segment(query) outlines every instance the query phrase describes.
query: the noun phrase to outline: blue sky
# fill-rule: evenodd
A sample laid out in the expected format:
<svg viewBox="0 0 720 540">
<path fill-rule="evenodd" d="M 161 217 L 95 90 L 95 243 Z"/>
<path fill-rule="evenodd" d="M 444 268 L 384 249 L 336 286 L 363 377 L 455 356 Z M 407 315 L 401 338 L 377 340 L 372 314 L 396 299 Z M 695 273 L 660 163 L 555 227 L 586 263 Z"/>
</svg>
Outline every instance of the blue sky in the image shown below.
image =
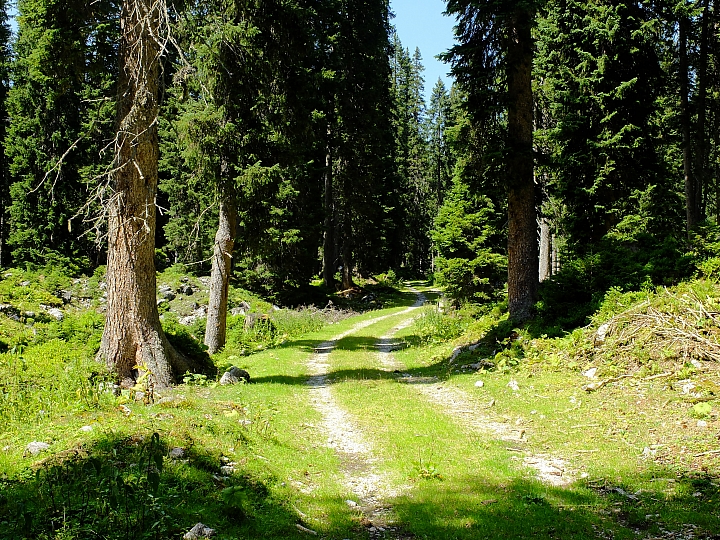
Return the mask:
<svg viewBox="0 0 720 540">
<path fill-rule="evenodd" d="M 427 102 L 438 77 L 442 78 L 449 90 L 452 79 L 446 74 L 451 68 L 433 57 L 445 51 L 454 45 L 453 33 L 454 19 L 443 15 L 446 5 L 444 0 L 391 0 L 391 9 L 396 15 L 390 22 L 396 27 L 400 39 L 404 47 L 409 48 L 411 56 L 417 46 L 419 47 L 425 68 L 425 93 Z"/>
</svg>

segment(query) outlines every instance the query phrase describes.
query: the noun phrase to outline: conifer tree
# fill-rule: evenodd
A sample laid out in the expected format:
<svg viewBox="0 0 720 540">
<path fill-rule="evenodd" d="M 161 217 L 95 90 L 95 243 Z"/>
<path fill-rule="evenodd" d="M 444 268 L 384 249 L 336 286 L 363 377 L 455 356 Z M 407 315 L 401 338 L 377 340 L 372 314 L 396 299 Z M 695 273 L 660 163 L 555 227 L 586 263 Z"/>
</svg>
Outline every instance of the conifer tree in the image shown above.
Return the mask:
<svg viewBox="0 0 720 540">
<path fill-rule="evenodd" d="M 541 25 L 538 58 L 538 76 L 543 82 L 543 98 L 546 102 L 547 139 L 552 147 L 553 160 L 551 190 L 567 209 L 563 217 L 563 228 L 574 252 L 581 255 L 594 249 L 607 234 L 631 228 L 637 233 L 643 232 L 636 219 L 643 219 L 654 232 L 669 233 L 674 227 L 672 216 L 677 216 L 677 204 L 666 205 L 671 201 L 677 203 L 658 145 L 662 139 L 659 131 L 658 100 L 663 84 L 663 73 L 658 59 L 655 15 L 636 2 L 599 2 L 590 4 L 568 0 L 548 2 L 546 15 Z M 646 211 L 665 216 L 650 221 L 637 217 L 642 205 Z M 575 30 L 582 26 L 586 27 L 584 33 Z"/>
<path fill-rule="evenodd" d="M 173 349 L 162 330 L 156 303 L 155 242 L 156 212 L 155 208 L 158 176 L 158 156 L 159 66 L 164 43 L 161 38 L 165 33 L 163 23 L 167 20 L 164 3 L 151 0 L 124 0 L 121 7 L 120 20 L 121 37 L 119 48 L 120 71 L 118 82 L 117 132 L 108 225 L 107 301 L 106 320 L 98 357 L 114 371 L 125 386 L 133 386 L 143 375 L 149 379 L 147 384 L 159 388 L 169 387 L 177 376 L 192 368 L 188 361 Z"/>
<path fill-rule="evenodd" d="M 8 112 L 11 119 L 5 147 L 12 177 L 9 211 L 10 225 L 9 241 L 16 263 L 78 262 L 85 267 L 101 258 L 94 237 L 82 219 L 71 220 L 90 198 L 98 177 L 109 166 L 110 156 L 102 151 L 113 138 L 113 108 L 116 73 L 117 5 L 111 0 L 92 2 L 80 0 L 70 4 L 53 0 L 22 0 L 18 6 L 18 36 L 15 45 L 16 60 L 12 70 L 13 84 L 8 96 Z"/>
<path fill-rule="evenodd" d="M 229 282 L 234 265 L 242 282 L 271 294 L 278 294 L 284 287 L 308 281 L 311 264 L 299 269 L 297 263 L 308 261 L 305 253 L 316 253 L 317 246 L 307 244 L 309 228 L 300 213 L 302 205 L 299 171 L 308 160 L 299 137 L 307 134 L 310 115 L 302 100 L 312 41 L 300 29 L 307 31 L 308 13 L 299 2 L 278 1 L 261 3 L 196 3 L 187 10 L 180 27 L 181 40 L 188 53 L 188 65 L 179 68 L 175 92 L 180 94 L 174 127 L 181 147 L 172 149 L 173 141 L 163 147 L 172 155 L 178 152 L 186 161 L 179 174 L 188 173 L 193 186 L 210 185 L 209 195 L 217 202 L 217 226 L 212 257 L 211 291 L 205 342 L 212 353 L 224 346 Z M 188 189 L 170 177 L 165 188 L 170 194 Z M 303 190 L 302 196 L 318 193 L 314 188 Z M 175 218 L 168 225 L 179 223 Z"/>
<path fill-rule="evenodd" d="M 6 123 L 2 122 L 0 126 L 0 268 L 6 266 L 10 259 L 6 251 L 6 243 L 8 232 L 6 210 L 10 203 L 9 194 L 9 167 L 5 149 L 7 128 Z M 0 117 L 7 118 L 7 94 L 10 87 L 11 41 L 11 31 L 8 22 L 8 2 L 3 0 L 0 4 Z"/>
<path fill-rule="evenodd" d="M 367 0 L 359 1 L 340 0 L 325 12 L 328 36 L 324 68 L 327 75 L 324 93 L 327 97 L 322 112 L 329 121 L 330 161 L 332 185 L 326 184 L 325 197 L 333 202 L 332 219 L 326 223 L 325 236 L 333 236 L 342 271 L 342 288 L 353 287 L 353 271 L 356 267 L 362 272 L 376 271 L 387 263 L 390 254 L 382 248 L 387 244 L 383 234 L 386 203 L 390 197 L 393 175 L 393 135 L 390 122 L 392 107 L 390 88 L 389 41 L 389 13 L 387 0 Z M 324 257 L 332 258 L 326 247 Z"/>
<path fill-rule="evenodd" d="M 390 209 L 387 216 L 386 236 L 390 241 L 389 250 L 394 256 L 390 266 L 399 271 L 401 267 L 407 272 L 418 274 L 429 267 L 429 228 L 434 214 L 430 213 L 430 184 L 428 166 L 428 149 L 424 131 L 425 115 L 423 68 L 419 49 L 411 56 L 408 50 L 403 48 L 398 36 L 393 33 L 393 54 L 391 61 L 393 104 L 394 114 L 396 183 L 390 194 L 393 202 L 387 205 Z"/>
<path fill-rule="evenodd" d="M 505 107 L 507 122 L 504 154 L 506 155 L 504 177 L 508 192 L 508 294 L 510 317 L 520 321 L 528 319 L 532 313 L 532 307 L 536 299 L 538 283 L 538 258 L 535 191 L 533 172 L 533 100 L 531 82 L 532 78 L 533 44 L 532 29 L 535 21 L 536 7 L 533 1 L 512 2 L 504 0 L 473 1 L 467 0 L 448 0 L 447 13 L 457 17 L 456 36 L 460 44 L 452 48 L 448 56 L 452 61 L 452 71 L 467 93 L 467 106 L 473 122 L 481 125 Z"/>
</svg>

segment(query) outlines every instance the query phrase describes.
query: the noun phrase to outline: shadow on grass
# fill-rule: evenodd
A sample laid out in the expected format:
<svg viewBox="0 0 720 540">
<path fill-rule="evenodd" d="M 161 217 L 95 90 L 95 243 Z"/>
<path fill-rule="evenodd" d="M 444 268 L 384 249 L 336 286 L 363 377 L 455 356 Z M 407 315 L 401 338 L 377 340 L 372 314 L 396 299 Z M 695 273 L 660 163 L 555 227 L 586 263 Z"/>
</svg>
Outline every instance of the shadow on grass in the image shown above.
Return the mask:
<svg viewBox="0 0 720 540">
<path fill-rule="evenodd" d="M 283 538 L 297 536 L 300 517 L 282 501 L 274 500 L 266 484 L 275 480 L 264 477 L 262 482 L 244 475 L 241 469 L 235 472 L 224 469 L 219 456 L 208 453 L 198 446 L 190 446 L 180 455 L 176 449 L 174 456 L 157 434 L 145 437 L 104 435 L 88 448 L 80 446 L 47 458 L 15 479 L 0 478 L 0 539 L 92 539 L 158 539 L 179 538 L 197 523 L 202 522 L 217 530 L 223 538 Z"/>
<path fill-rule="evenodd" d="M 447 359 L 442 359 L 436 363 L 426 367 L 401 370 L 402 372 L 372 368 L 338 369 L 332 370 L 327 374 L 329 383 L 350 380 L 362 380 L 399 379 L 410 377 L 415 378 L 433 378 L 443 380 L 449 379 Z M 381 343 L 378 339 L 370 337 L 360 337 L 350 336 L 338 341 L 334 347 L 319 347 L 323 344 L 313 340 L 298 340 L 287 342 L 279 347 L 283 348 L 298 349 L 304 353 L 311 354 L 315 352 L 350 351 L 359 351 L 380 352 L 381 347 L 385 350 L 403 347 L 400 340 L 385 340 Z M 253 377 L 252 380 L 254 384 L 268 383 L 295 385 L 306 385 L 310 376 L 295 376 L 278 374 L 259 377 Z M 436 382 L 436 380 L 429 380 L 426 382 Z M 282 365 L 274 364 L 281 369 Z"/>
<path fill-rule="evenodd" d="M 508 538 L 512 539 L 655 538 L 672 539 L 676 538 L 715 539 L 720 537 L 712 532 L 719 530 L 720 520 L 711 499 L 718 496 L 717 488 L 704 492 L 702 501 L 693 495 L 697 481 L 689 478 L 678 480 L 677 493 L 686 493 L 668 500 L 663 491 L 645 491 L 638 495 L 631 494 L 618 487 L 607 485 L 596 487 L 581 485 L 566 488 L 545 486 L 536 481 L 521 479 L 506 483 L 492 483 L 470 474 L 466 477 L 452 480 L 419 480 L 412 496 L 402 497 L 393 503 L 402 527 L 420 538 L 467 540 Z M 675 472 L 663 471 L 668 477 L 675 478 Z M 667 534 L 667 531 L 682 532 L 688 535 Z"/>
<path fill-rule="evenodd" d="M 15 480 L 0 479 L 0 539 L 160 539 L 179 538 L 199 521 L 217 530 L 220 538 L 250 538 L 279 539 L 308 537 L 295 526 L 304 522 L 288 501 L 274 499 L 268 485 L 278 480 L 266 475 L 261 481 L 243 474 L 242 468 L 228 475 L 218 457 L 190 445 L 183 456 L 172 459 L 163 441 L 155 435 L 143 438 L 105 435 L 89 448 L 80 447 L 48 458 Z M 398 521 L 392 527 L 404 537 L 466 540 L 508 538 L 516 539 L 643 538 L 680 538 L 664 534 L 662 530 L 691 532 L 695 540 L 718 538 L 710 532 L 720 530 L 720 522 L 714 502 L 720 495 L 716 477 L 679 475 L 676 470 L 657 469 L 641 481 L 658 481 L 658 488 L 633 494 L 631 488 L 604 483 L 583 484 L 565 488 L 545 486 L 533 480 L 521 479 L 505 483 L 468 472 L 466 476 L 446 480 L 416 478 L 409 492 L 391 503 Z M 341 499 L 318 495 L 314 499 L 320 515 L 303 516 L 313 522 L 321 538 L 379 538 L 365 529 L 374 525 L 364 520 Z M 666 495 L 666 487 L 672 483 L 673 495 Z"/>
</svg>

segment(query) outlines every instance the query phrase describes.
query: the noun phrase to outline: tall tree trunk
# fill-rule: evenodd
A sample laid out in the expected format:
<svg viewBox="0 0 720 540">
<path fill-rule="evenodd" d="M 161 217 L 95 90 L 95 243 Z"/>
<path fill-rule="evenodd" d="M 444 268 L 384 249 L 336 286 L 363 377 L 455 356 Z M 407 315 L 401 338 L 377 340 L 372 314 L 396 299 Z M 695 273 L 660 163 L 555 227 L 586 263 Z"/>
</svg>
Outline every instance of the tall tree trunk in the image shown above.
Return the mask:
<svg viewBox="0 0 720 540">
<path fill-rule="evenodd" d="M 343 291 L 351 288 L 355 285 L 352 278 L 354 261 L 353 260 L 353 250 L 352 227 L 350 217 L 350 210 L 346 192 L 345 207 L 342 222 L 342 237 L 341 258 L 342 262 L 341 281 L 341 287 Z"/>
<path fill-rule="evenodd" d="M 235 239 L 237 219 L 237 209 L 233 196 L 222 192 L 220 205 L 218 229 L 215 238 L 210 283 L 210 291 L 205 338 L 204 342 L 211 354 L 223 348 L 226 342 L 226 331 L 229 285 L 229 280 L 231 272 L 231 262 Z"/>
<path fill-rule="evenodd" d="M 107 302 L 106 322 L 98 355 L 118 376 L 124 386 L 131 386 L 140 374 L 147 373 L 156 388 L 169 387 L 173 381 L 173 370 L 183 372 L 189 367 L 184 358 L 177 354 L 168 342 L 161 328 L 156 302 L 156 279 L 154 259 L 156 216 L 155 201 L 158 177 L 158 139 L 157 130 L 159 63 L 160 50 L 159 35 L 161 3 L 150 0 L 125 0 L 121 13 L 120 72 L 118 88 L 118 131 L 116 143 L 114 182 L 114 195 L 110 204 L 108 227 Z"/>
<path fill-rule="evenodd" d="M 539 267 L 539 281 L 542 282 L 552 275 L 552 254 L 551 233 L 549 224 L 546 218 L 542 217 L 540 220 L 540 244 Z"/>
<path fill-rule="evenodd" d="M 689 65 L 687 51 L 687 46 L 689 19 L 687 15 L 681 15 L 679 23 L 679 67 L 681 107 L 680 118 L 682 137 L 682 154 L 685 196 L 686 202 L 686 226 L 689 233 L 697 225 L 699 218 L 696 184 L 692 171 L 691 126 L 691 119 L 689 103 Z"/>
<path fill-rule="evenodd" d="M 328 142 L 326 154 L 326 159 L 324 177 L 324 208 L 325 212 L 324 225 L 323 248 L 323 278 L 325 287 L 333 291 L 335 283 L 334 279 L 336 254 L 335 247 L 335 240 L 334 236 L 335 228 L 333 196 L 332 155 L 330 145 Z"/>
<path fill-rule="evenodd" d="M 703 0 L 703 10 L 701 22 L 701 31 L 699 51 L 699 60 L 697 70 L 697 118 L 696 141 L 695 164 L 694 168 L 695 174 L 695 197 L 698 221 L 704 219 L 705 209 L 703 198 L 703 192 L 706 188 L 707 178 L 707 144 L 706 123 L 707 113 L 706 109 L 708 80 L 708 57 L 709 35 L 709 22 L 711 17 L 709 7 L 709 0 Z"/>
<path fill-rule="evenodd" d="M 509 152 L 507 166 L 509 230 L 508 235 L 508 296 L 510 317 L 517 321 L 524 321 L 532 317 L 532 308 L 537 296 L 539 270 L 533 156 L 533 104 L 531 83 L 533 44 L 531 32 L 532 14 L 526 10 L 518 9 L 512 19 L 509 30 L 507 54 L 508 114 L 508 142 Z"/>
</svg>

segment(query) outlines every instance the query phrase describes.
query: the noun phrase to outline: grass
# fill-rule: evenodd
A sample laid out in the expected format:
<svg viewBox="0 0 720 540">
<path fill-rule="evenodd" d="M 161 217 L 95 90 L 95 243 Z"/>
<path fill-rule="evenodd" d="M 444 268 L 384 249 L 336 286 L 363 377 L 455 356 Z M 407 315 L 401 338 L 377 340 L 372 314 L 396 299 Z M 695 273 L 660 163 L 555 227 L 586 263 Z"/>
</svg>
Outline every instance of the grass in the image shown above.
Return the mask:
<svg viewBox="0 0 720 540">
<path fill-rule="evenodd" d="M 400 314 L 416 300 L 412 293 L 382 298 L 385 309 L 329 322 L 310 309 L 305 315 L 284 313 L 282 337 L 251 354 L 240 354 L 240 340 L 212 359 L 220 368 L 235 365 L 250 371 L 254 383 L 223 388 L 205 377 L 192 377 L 148 406 L 101 390 L 104 380 L 92 358 L 101 327 L 92 311 L 67 309 L 65 320 L 16 320 L 0 315 L 0 330 L 8 347 L 0 357 L 0 539 L 178 538 L 199 521 L 216 529 L 220 539 L 263 538 L 308 538 L 299 525 L 327 539 L 368 539 L 368 516 L 345 501 L 358 499 L 343 479 L 364 469 L 328 447 L 322 420 L 307 389 L 307 361 L 316 345 L 346 332 L 360 322 L 385 317 L 341 339 L 330 356 L 329 389 L 373 450 L 366 465 L 380 475 L 384 490 L 394 493 L 382 518 L 400 534 L 414 538 L 670 538 L 664 531 L 686 531 L 696 525 L 695 538 L 707 538 L 720 528 L 717 506 L 720 496 L 715 363 L 708 361 L 691 369 L 676 361 L 677 373 L 652 379 L 653 370 L 636 370 L 626 356 L 612 365 L 612 349 L 592 346 L 595 327 L 628 311 L 622 303 L 648 300 L 614 296 L 593 328 L 553 340 L 511 328 L 495 313 L 442 315 L 427 307 L 417 323 L 398 330 L 395 336 L 407 345 L 392 354 L 403 367 L 398 374 L 379 363 L 376 340 L 391 333 L 412 314 Z M 524 442 L 507 441 L 471 427 L 463 415 L 451 414 L 419 392 L 418 385 L 401 383 L 403 372 L 427 384 L 463 391 L 474 408 L 470 417 L 481 415 L 526 435 Z M 541 482 L 522 460 L 527 456 L 551 455 L 565 459 L 576 482 L 559 488 Z M 35 275 L 35 291 L 22 297 L 24 311 L 39 310 L 52 292 Z M 603 377 L 631 374 L 588 392 L 582 372 L 594 364 Z M 34 456 L 25 449 L 32 440 L 50 443 L 49 450 Z M 476 348 L 449 361 L 455 346 L 481 341 Z M 55 276 L 50 289 L 87 286 Z M 650 305 L 676 304 L 665 296 Z M 172 275 L 171 284 L 185 283 L 180 275 Z M 24 273 L 13 277 L 19 283 L 29 281 Z M 432 304 L 438 296 L 423 288 Z M 488 368 L 463 367 L 480 362 Z"/>
</svg>

